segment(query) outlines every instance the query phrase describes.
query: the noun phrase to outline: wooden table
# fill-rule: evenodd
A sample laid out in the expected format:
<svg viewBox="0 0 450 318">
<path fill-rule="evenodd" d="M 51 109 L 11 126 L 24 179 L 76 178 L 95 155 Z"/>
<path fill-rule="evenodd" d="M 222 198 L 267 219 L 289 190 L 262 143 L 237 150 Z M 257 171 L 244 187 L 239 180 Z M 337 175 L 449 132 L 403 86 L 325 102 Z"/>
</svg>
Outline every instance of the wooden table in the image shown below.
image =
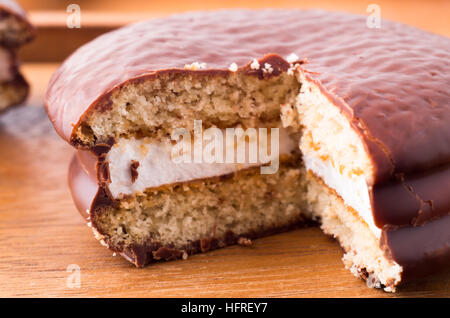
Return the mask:
<svg viewBox="0 0 450 318">
<path fill-rule="evenodd" d="M 235 246 L 191 257 L 187 260 L 156 264 L 144 269 L 137 269 L 121 258 L 115 257 L 94 239 L 92 233 L 74 207 L 67 185 L 67 167 L 74 150 L 58 137 L 53 130 L 42 106 L 42 99 L 48 80 L 60 61 L 82 44 L 102 33 L 130 22 L 187 10 L 214 9 L 226 7 L 318 7 L 331 10 L 342 10 L 364 14 L 370 1 L 360 0 L 280 0 L 275 3 L 269 0 L 221 0 L 181 2 L 177 0 L 151 1 L 78 0 L 82 10 L 82 29 L 65 29 L 67 3 L 55 0 L 42 3 L 31 0 L 20 0 L 26 9 L 34 9 L 30 14 L 33 23 L 38 26 L 38 39 L 18 52 L 26 63 L 23 68 L 26 76 L 31 82 L 33 92 L 26 106 L 16 108 L 0 117 L 0 297 L 46 296 L 129 297 L 369 297 L 450 296 L 450 272 L 445 273 L 406 285 L 395 295 L 367 288 L 363 282 L 353 277 L 341 263 L 342 252 L 337 242 L 324 235 L 318 228 L 308 228 L 257 240 L 249 247 Z M 450 36 L 450 0 L 423 1 L 419 0 L 377 0 L 383 17 L 414 25 L 433 32 Z M 74 265 L 80 267 L 81 283 L 79 289 L 67 283 L 72 273 L 66 270 Z"/>
<path fill-rule="evenodd" d="M 92 233 L 73 205 L 67 185 L 67 167 L 74 150 L 56 135 L 46 115 L 41 102 L 48 80 L 57 64 L 25 64 L 23 69 L 33 88 L 33 93 L 26 106 L 16 108 L 0 117 L 0 297 L 17 296 L 160 297 L 388 297 L 419 296 L 450 296 L 450 272 L 445 273 L 406 285 L 395 295 L 367 288 L 363 282 L 353 277 L 344 267 L 341 261 L 342 252 L 337 242 L 326 236 L 317 228 L 303 229 L 257 240 L 249 247 L 234 246 L 178 261 L 157 264 L 138 270 L 120 257 L 115 257 L 95 240 Z M 71 263 L 79 266 L 81 275 L 80 288 L 72 288 L 66 283 L 71 274 L 67 269 Z"/>
</svg>

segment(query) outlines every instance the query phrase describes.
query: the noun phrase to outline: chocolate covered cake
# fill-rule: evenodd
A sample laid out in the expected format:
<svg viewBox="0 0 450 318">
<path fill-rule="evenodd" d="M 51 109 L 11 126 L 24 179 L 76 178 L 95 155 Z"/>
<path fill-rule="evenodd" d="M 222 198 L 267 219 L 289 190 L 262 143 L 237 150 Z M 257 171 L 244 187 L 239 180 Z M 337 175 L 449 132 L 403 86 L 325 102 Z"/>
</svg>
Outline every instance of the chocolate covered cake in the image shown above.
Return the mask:
<svg viewBox="0 0 450 318">
<path fill-rule="evenodd" d="M 154 261 L 175 259 L 236 243 L 249 244 L 251 239 L 296 227 L 313 220 L 319 222 L 324 232 L 336 238 L 344 249 L 343 263 L 354 275 L 367 281 L 368 286 L 393 291 L 401 282 L 433 273 L 450 265 L 450 125 L 450 39 L 393 22 L 383 21 L 380 29 L 368 29 L 365 16 L 313 10 L 233 10 L 227 11 L 189 13 L 130 25 L 102 36 L 80 48 L 61 65 L 50 82 L 45 101 L 48 114 L 57 132 L 78 150 L 69 168 L 69 183 L 76 206 L 85 216 L 99 241 L 137 266 L 143 266 Z M 246 153 L 242 160 L 206 162 L 191 152 L 173 152 L 181 135 L 195 136 L 184 144 L 210 149 L 211 141 L 232 131 Z M 227 145 L 213 148 L 215 155 L 240 150 Z M 205 136 L 208 132 L 216 137 L 197 141 L 196 136 Z M 252 142 L 266 147 L 264 152 L 252 147 Z"/>
<path fill-rule="evenodd" d="M 19 64 L 16 56 L 18 47 L 32 40 L 36 31 L 27 19 L 26 14 L 20 5 L 11 0 L 0 0 L 0 112 L 11 106 L 22 103 L 28 95 L 29 87 L 19 70 Z"/>
</svg>

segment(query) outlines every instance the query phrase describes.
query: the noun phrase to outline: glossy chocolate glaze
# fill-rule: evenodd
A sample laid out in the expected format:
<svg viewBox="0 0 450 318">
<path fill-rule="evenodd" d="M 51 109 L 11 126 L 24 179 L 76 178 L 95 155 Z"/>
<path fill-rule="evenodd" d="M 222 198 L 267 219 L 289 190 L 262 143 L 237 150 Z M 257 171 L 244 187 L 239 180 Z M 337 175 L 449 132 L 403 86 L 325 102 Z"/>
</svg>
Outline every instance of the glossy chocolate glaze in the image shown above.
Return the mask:
<svg viewBox="0 0 450 318">
<path fill-rule="evenodd" d="M 402 279 L 406 280 L 431 274 L 443 269 L 449 269 L 450 259 L 450 214 L 443 217 L 429 222 L 423 225 L 419 226 L 391 227 L 387 225 L 383 230 L 380 242 L 381 246 L 385 251 L 385 253 L 403 267 Z"/>
<path fill-rule="evenodd" d="M 84 162 L 79 160 L 79 151 L 72 159 L 69 167 L 68 176 L 68 181 L 74 203 L 80 213 L 83 217 L 88 218 L 92 203 L 97 193 L 99 188 L 94 175 L 88 175 L 88 171 L 83 168 L 88 166 L 80 162 Z"/>
<path fill-rule="evenodd" d="M 373 184 L 390 179 L 393 173 L 410 173 L 424 170 L 450 162 L 450 89 L 450 39 L 401 24 L 382 20 L 381 29 L 371 29 L 366 26 L 366 16 L 314 10 L 230 10 L 232 11 L 197 12 L 137 23 L 103 35 L 79 49 L 63 63 L 50 82 L 45 102 L 50 118 L 59 134 L 70 142 L 74 128 L 90 107 L 101 107 L 105 105 L 112 90 L 118 89 L 129 81 L 155 77 L 161 72 L 186 72 L 228 74 L 230 63 L 236 63 L 241 69 L 255 59 L 270 53 L 278 54 L 280 61 L 292 52 L 309 62 L 303 67 L 310 72 L 309 79 L 317 81 L 328 96 L 348 117 L 357 131 L 362 135 L 367 148 L 375 164 Z M 195 71 L 182 70 L 184 66 L 194 62 L 207 63 L 207 70 Z"/>
<path fill-rule="evenodd" d="M 429 170 L 424 173 L 407 176 L 400 180 L 377 185 L 372 189 L 372 201 L 374 220 L 376 225 L 381 228 L 385 225 L 420 225 L 429 220 L 445 216 L 450 214 L 450 164 Z"/>
</svg>

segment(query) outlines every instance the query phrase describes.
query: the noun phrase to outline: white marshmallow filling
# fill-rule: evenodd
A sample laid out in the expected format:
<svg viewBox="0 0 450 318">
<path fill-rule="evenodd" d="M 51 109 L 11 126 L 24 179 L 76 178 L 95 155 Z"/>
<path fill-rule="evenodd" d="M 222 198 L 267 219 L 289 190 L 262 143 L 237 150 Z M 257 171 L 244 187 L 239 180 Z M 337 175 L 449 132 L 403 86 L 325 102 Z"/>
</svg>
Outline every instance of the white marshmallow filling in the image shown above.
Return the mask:
<svg viewBox="0 0 450 318">
<path fill-rule="evenodd" d="M 260 137 L 260 129 L 255 129 L 257 138 L 250 134 L 250 136 L 242 135 L 231 145 L 226 143 L 226 136 L 223 140 L 223 162 L 208 162 L 206 154 L 211 149 L 208 145 L 217 141 L 214 137 L 208 141 L 204 137 L 201 149 L 203 154 L 200 159 L 195 157 L 195 141 L 188 143 L 192 150 L 191 155 L 186 157 L 191 160 L 183 160 L 182 155 L 174 154 L 175 146 L 173 140 L 167 139 L 158 142 L 148 139 L 118 139 L 106 156 L 109 167 L 110 179 L 109 190 L 114 198 L 119 199 L 126 195 L 143 192 L 147 189 L 177 183 L 225 175 L 247 168 L 260 166 L 274 169 L 268 173 L 274 173 L 278 170 L 279 156 L 289 155 L 298 149 L 298 138 L 293 138 L 288 132 L 286 128 L 278 128 L 267 135 L 267 149 L 261 150 L 260 143 L 265 139 Z M 133 181 L 130 169 L 132 162 L 140 163 L 136 168 L 137 176 Z M 229 153 L 235 153 L 230 163 L 226 157 Z M 244 150 L 244 158 L 238 158 L 239 150 Z M 212 158 L 216 159 L 214 149 Z M 240 141 L 243 148 L 238 147 Z M 222 130 L 225 137 L 227 133 Z M 256 149 L 257 155 L 253 156 Z"/>
<path fill-rule="evenodd" d="M 322 179 L 325 184 L 336 192 L 343 200 L 345 204 L 354 209 L 365 222 L 374 235 L 379 238 L 382 230 L 376 226 L 374 222 L 369 194 L 370 189 L 368 185 L 373 173 L 373 165 L 358 134 L 351 126 L 347 118 L 340 112 L 339 108 L 332 104 L 316 85 L 305 78 L 300 71 L 297 77 L 302 84 L 301 91 L 297 98 L 297 107 L 300 123 L 303 127 L 303 131 L 300 143 L 300 148 L 306 169 Z"/>
</svg>

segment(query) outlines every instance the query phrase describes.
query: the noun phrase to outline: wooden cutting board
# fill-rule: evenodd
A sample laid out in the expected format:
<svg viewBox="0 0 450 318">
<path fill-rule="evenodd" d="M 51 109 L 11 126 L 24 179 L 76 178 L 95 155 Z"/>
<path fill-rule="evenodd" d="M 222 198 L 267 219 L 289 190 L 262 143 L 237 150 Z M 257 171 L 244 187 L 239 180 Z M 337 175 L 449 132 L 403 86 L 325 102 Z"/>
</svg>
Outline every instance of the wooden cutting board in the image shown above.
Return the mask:
<svg viewBox="0 0 450 318">
<path fill-rule="evenodd" d="M 406 285 L 395 295 L 367 288 L 364 282 L 354 277 L 344 267 L 341 261 L 342 252 L 337 242 L 326 236 L 317 228 L 307 228 L 257 240 L 249 247 L 234 246 L 204 254 L 193 256 L 186 260 L 156 264 L 143 269 L 137 269 L 119 256 L 115 257 L 95 240 L 90 230 L 73 205 L 67 184 L 67 167 L 74 150 L 57 136 L 53 130 L 42 106 L 42 100 L 47 82 L 57 64 L 25 64 L 23 69 L 33 88 L 32 95 L 26 106 L 15 108 L 0 117 L 0 297 L 19 296 L 151 297 L 363 297 L 450 296 L 450 272 L 438 275 Z M 74 269 L 79 268 L 80 281 L 73 280 Z"/>
</svg>

